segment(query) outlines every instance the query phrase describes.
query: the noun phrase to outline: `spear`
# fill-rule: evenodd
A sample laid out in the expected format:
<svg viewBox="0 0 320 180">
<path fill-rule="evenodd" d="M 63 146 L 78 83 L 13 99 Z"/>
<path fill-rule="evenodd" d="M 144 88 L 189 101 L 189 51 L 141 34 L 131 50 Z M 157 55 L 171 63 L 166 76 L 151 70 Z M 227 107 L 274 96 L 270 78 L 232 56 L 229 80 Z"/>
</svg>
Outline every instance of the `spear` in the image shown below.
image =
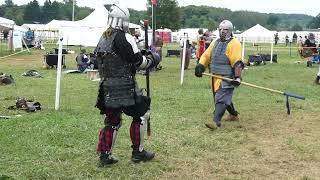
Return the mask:
<svg viewBox="0 0 320 180">
<path fill-rule="evenodd" d="M 287 114 L 290 114 L 291 112 L 289 102 L 289 97 L 297 98 L 298 99 L 305 100 L 305 97 L 303 96 L 296 95 L 292 93 L 279 91 L 280 90 L 275 90 L 273 89 L 260 86 L 249 83 L 243 81 L 239 82 L 244 85 L 259 89 L 263 89 L 264 90 L 276 93 L 286 96 L 286 100 Z M 203 73 L 203 75 L 217 78 L 228 81 L 233 81 L 233 79 L 225 77 L 219 75 L 215 75 L 207 73 Z"/>
<path fill-rule="evenodd" d="M 146 85 L 147 95 L 150 99 L 150 74 L 149 69 L 146 69 Z M 144 22 L 145 38 L 145 48 L 146 50 L 149 49 L 148 42 L 148 20 L 145 20 Z M 151 129 L 150 116 L 147 121 L 147 135 L 150 136 L 151 136 Z"/>
</svg>

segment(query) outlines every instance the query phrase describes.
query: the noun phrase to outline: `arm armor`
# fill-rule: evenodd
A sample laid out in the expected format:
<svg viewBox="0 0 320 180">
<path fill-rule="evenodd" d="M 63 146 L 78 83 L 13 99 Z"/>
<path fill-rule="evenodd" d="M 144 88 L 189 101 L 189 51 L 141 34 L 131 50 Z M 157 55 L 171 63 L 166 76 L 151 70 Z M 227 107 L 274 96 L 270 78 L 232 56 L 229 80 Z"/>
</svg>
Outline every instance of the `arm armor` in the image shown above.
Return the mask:
<svg viewBox="0 0 320 180">
<path fill-rule="evenodd" d="M 244 67 L 244 63 L 243 62 L 239 60 L 239 61 L 236 62 L 234 66 L 234 78 L 240 78 L 241 76 L 241 72 Z"/>
<path fill-rule="evenodd" d="M 157 53 L 153 53 L 149 51 L 145 53 L 144 53 L 142 61 L 140 61 L 140 62 L 136 64 L 138 70 L 142 70 L 151 69 L 155 67 L 159 64 L 160 60 L 160 58 L 158 54 Z"/>
</svg>

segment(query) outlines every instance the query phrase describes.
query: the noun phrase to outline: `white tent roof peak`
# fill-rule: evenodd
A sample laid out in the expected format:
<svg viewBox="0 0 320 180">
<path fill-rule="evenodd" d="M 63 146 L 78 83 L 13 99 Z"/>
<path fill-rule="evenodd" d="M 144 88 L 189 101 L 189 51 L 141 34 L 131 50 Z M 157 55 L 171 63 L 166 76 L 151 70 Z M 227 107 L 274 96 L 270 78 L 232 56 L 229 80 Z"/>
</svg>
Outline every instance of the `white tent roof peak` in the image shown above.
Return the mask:
<svg viewBox="0 0 320 180">
<path fill-rule="evenodd" d="M 256 25 L 252 27 L 240 34 L 241 37 L 272 37 L 274 34 L 274 32 L 269 30 L 268 29 L 264 27 L 259 24 L 256 24 Z"/>
<path fill-rule="evenodd" d="M 94 11 L 89 15 L 83 19 L 76 22 L 78 23 L 85 26 L 96 27 L 106 27 L 107 25 L 107 21 L 109 13 L 107 9 L 103 6 L 105 5 L 99 4 L 101 5 L 97 5 Z"/>
<path fill-rule="evenodd" d="M 0 18 L 0 31 L 4 29 L 9 29 L 13 28 L 13 27 L 15 24 L 16 23 L 12 20 L 1 17 Z"/>
<path fill-rule="evenodd" d="M 0 24 L 10 25 L 14 25 L 16 23 L 14 21 L 6 18 L 0 17 Z"/>
</svg>

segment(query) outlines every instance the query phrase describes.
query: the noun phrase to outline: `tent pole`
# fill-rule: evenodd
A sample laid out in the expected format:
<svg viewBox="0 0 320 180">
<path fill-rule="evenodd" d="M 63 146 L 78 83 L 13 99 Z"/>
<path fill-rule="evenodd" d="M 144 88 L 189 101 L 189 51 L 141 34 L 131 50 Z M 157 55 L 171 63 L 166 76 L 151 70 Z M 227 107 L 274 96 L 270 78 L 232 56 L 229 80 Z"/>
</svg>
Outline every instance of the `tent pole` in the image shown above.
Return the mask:
<svg viewBox="0 0 320 180">
<path fill-rule="evenodd" d="M 271 40 L 271 52 L 270 63 L 273 63 L 273 42 Z"/>
<path fill-rule="evenodd" d="M 63 44 L 62 41 L 63 39 L 61 34 L 59 40 L 58 57 L 57 70 L 56 87 L 55 105 L 55 109 L 56 111 L 59 110 L 60 106 L 60 98 L 61 82 L 61 70 L 62 54 L 62 48 Z"/>
<path fill-rule="evenodd" d="M 245 39 L 246 38 L 242 37 L 242 59 L 244 62 L 245 50 Z"/>
</svg>

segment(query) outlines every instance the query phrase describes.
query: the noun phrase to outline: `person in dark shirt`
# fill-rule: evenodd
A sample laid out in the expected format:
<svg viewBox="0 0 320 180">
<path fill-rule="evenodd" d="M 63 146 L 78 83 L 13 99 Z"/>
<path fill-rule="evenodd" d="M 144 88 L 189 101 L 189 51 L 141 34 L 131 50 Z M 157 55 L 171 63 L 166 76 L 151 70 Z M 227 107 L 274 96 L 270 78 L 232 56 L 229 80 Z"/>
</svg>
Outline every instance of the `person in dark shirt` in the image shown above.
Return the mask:
<svg viewBox="0 0 320 180">
<path fill-rule="evenodd" d="M 304 43 L 303 53 L 305 58 L 307 58 L 307 67 L 312 67 L 312 62 L 315 54 L 317 54 L 317 50 L 315 41 L 315 37 L 313 33 L 309 33 L 307 38 Z"/>
<path fill-rule="evenodd" d="M 78 67 L 78 69 L 80 72 L 84 72 L 88 67 L 89 69 L 90 61 L 89 57 L 86 54 L 85 55 L 86 51 L 85 49 L 82 49 L 80 54 L 78 54 L 76 58 L 76 62 Z"/>
</svg>

